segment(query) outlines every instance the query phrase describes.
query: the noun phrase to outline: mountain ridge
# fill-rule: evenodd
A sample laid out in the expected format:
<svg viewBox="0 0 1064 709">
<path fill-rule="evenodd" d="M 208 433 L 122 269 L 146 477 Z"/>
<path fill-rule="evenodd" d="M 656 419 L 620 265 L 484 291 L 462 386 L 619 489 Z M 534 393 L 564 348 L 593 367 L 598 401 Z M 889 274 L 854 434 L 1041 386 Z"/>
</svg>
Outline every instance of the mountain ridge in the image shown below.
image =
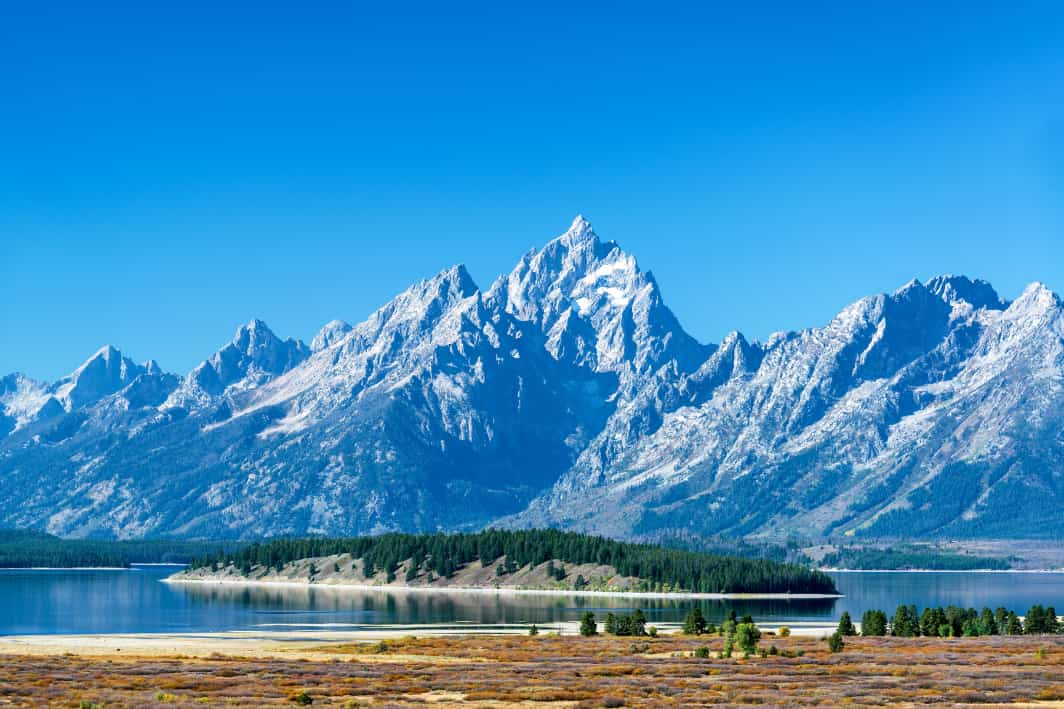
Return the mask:
<svg viewBox="0 0 1064 709">
<path fill-rule="evenodd" d="M 524 256 L 483 292 L 461 264 L 412 285 L 355 326 L 338 319 L 325 324 L 310 343 L 277 337 L 261 319 L 239 326 L 232 340 L 184 376 L 163 372 L 153 360 L 138 365 L 107 345 L 68 376 L 48 384 L 15 373 L 0 379 L 0 521 L 75 536 L 249 536 L 475 529 L 486 525 L 555 526 L 628 538 L 673 530 L 709 534 L 895 535 L 906 529 L 921 535 L 1063 536 L 1064 524 L 1051 505 L 1064 499 L 1064 386 L 1064 309 L 1058 296 L 1037 281 L 1009 302 L 984 281 L 946 274 L 857 300 L 823 326 L 775 334 L 763 343 L 733 331 L 719 343 L 701 343 L 685 331 L 664 300 L 655 278 L 614 241 L 602 241 L 581 215 L 566 232 Z"/>
</svg>

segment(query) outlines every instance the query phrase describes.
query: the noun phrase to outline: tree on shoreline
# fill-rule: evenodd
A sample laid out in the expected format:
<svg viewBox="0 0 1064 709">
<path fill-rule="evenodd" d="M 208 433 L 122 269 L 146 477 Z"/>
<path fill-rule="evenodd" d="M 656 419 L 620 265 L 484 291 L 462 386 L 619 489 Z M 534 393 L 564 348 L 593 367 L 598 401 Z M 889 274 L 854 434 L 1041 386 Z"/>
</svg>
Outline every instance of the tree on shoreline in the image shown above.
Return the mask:
<svg viewBox="0 0 1064 709">
<path fill-rule="evenodd" d="M 586 611 L 582 617 L 580 627 L 580 634 L 583 636 L 588 637 L 597 635 L 597 626 L 594 613 L 590 611 Z"/>
<path fill-rule="evenodd" d="M 837 628 L 837 633 L 843 636 L 857 636 L 857 631 L 848 612 L 843 612 Z"/>
<path fill-rule="evenodd" d="M 683 633 L 687 635 L 700 635 L 707 632 L 707 622 L 700 608 L 695 607 L 686 616 L 683 627 Z"/>
</svg>

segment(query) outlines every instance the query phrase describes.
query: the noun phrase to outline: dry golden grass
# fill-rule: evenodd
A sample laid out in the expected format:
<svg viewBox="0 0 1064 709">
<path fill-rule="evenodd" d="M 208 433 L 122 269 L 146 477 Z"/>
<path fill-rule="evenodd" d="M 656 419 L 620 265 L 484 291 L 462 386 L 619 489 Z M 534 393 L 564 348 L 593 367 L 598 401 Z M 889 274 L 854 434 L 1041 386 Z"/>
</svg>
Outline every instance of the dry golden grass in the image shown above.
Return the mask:
<svg viewBox="0 0 1064 709">
<path fill-rule="evenodd" d="M 714 658 L 723 644 L 719 638 L 662 637 L 634 642 L 623 638 L 473 636 L 389 641 L 383 644 L 315 647 L 312 660 L 296 657 L 289 659 L 125 657 L 118 659 L 69 655 L 4 657 L 0 663 L 0 706 L 296 706 L 294 699 L 306 691 L 315 706 L 388 707 L 538 707 L 700 707 L 726 705 L 802 706 L 955 705 L 997 705 L 1064 701 L 1064 637 L 950 639 L 849 639 L 843 653 L 830 654 L 824 642 L 810 638 L 769 638 L 764 644 L 803 657 Z M 704 644 L 713 652 L 711 659 L 696 659 L 692 652 Z"/>
</svg>

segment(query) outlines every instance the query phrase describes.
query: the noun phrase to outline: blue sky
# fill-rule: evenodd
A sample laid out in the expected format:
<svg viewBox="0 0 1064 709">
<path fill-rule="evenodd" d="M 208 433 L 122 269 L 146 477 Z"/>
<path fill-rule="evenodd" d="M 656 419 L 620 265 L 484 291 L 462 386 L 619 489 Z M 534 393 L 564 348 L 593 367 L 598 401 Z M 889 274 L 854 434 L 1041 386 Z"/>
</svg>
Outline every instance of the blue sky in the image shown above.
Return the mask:
<svg viewBox="0 0 1064 709">
<path fill-rule="evenodd" d="M 105 342 L 183 373 L 230 338 L 237 324 L 261 316 L 281 335 L 308 338 L 331 317 L 357 322 L 411 282 L 463 261 L 484 288 L 528 249 L 563 231 L 578 211 L 655 273 L 671 306 L 691 333 L 708 342 L 736 328 L 753 337 L 822 323 L 856 298 L 946 271 L 987 278 L 1011 298 L 1033 279 L 1064 290 L 1064 12 L 1051 4 L 862 3 L 750 4 L 743 10 L 679 3 L 584 5 L 552 4 L 189 3 L 11 4 L 0 21 L 0 369 L 51 379 L 69 371 Z"/>
</svg>

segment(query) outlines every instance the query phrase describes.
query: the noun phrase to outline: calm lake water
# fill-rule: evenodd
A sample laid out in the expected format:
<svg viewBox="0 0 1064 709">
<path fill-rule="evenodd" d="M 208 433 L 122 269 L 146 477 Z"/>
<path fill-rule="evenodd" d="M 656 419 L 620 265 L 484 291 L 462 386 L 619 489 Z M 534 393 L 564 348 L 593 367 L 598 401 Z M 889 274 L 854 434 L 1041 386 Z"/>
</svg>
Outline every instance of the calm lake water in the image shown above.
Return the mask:
<svg viewBox="0 0 1064 709">
<path fill-rule="evenodd" d="M 1064 574 L 1032 573 L 924 573 L 902 572 L 868 573 L 832 572 L 843 598 L 819 600 L 699 601 L 583 597 L 361 592 L 326 588 L 250 588 L 164 584 L 159 581 L 176 570 L 172 567 L 138 567 L 133 570 L 0 570 L 0 634 L 172 632 L 243 630 L 355 629 L 366 625 L 440 623 L 487 624 L 577 620 L 584 611 L 625 610 L 640 606 L 652 622 L 681 621 L 689 608 L 697 602 L 712 621 L 720 621 L 733 606 L 739 615 L 748 613 L 763 622 L 831 621 L 847 610 L 857 619 L 868 608 L 881 608 L 891 613 L 898 604 L 1008 607 L 1021 614 L 1037 602 L 1064 610 Z"/>
</svg>

